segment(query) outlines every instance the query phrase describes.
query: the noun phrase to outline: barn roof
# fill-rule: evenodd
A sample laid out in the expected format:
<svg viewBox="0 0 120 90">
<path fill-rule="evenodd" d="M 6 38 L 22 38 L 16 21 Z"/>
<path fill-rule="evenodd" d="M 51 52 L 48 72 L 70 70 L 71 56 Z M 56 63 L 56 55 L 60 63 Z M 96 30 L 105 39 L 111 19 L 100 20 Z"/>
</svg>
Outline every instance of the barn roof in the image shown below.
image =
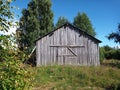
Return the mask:
<svg viewBox="0 0 120 90">
<path fill-rule="evenodd" d="M 77 29 L 83 33 L 87 35 L 93 39 L 94 40 L 98 42 L 99 43 L 101 43 L 101 41 L 87 33 L 81 29 L 76 27 L 76 26 L 73 25 L 69 23 L 66 23 L 57 28 L 53 30 L 47 34 L 41 37 L 40 37 L 36 40 L 35 41 L 35 42 L 41 39 L 46 36 L 51 34 L 61 28 L 65 26 L 67 27 L 68 26 L 73 27 L 71 28 Z"/>
</svg>

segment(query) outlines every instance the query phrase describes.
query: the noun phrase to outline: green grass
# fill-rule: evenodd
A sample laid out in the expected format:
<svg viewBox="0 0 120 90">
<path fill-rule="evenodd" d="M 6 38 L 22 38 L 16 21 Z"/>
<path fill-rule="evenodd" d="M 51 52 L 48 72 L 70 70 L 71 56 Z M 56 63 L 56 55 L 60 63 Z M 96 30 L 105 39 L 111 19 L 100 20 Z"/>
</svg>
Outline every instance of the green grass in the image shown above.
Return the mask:
<svg viewBox="0 0 120 90">
<path fill-rule="evenodd" d="M 36 90 L 120 90 L 120 69 L 115 67 L 108 66 L 94 67 L 93 66 L 91 67 L 73 66 L 43 66 L 41 67 L 37 67 L 36 69 L 37 71 L 34 82 L 35 82 L 34 87 L 33 89 Z"/>
<path fill-rule="evenodd" d="M 112 59 L 113 60 L 104 60 L 102 64 L 102 65 L 106 66 L 115 67 L 120 69 L 120 60 L 116 60 Z"/>
</svg>

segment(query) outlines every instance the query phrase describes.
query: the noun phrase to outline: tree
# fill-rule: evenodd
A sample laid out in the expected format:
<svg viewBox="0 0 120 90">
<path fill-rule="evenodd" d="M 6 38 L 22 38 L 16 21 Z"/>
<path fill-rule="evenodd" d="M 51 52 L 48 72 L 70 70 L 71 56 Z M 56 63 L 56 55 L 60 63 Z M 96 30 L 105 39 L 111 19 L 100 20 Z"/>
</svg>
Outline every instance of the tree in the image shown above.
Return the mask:
<svg viewBox="0 0 120 90">
<path fill-rule="evenodd" d="M 0 31 L 7 32 L 8 31 L 10 26 L 12 25 L 12 21 L 11 21 L 14 17 L 13 13 L 14 14 L 15 13 L 11 12 L 11 8 L 12 8 L 10 5 L 10 3 L 14 0 L 0 0 Z M 3 61 L 5 57 L 4 58 L 6 51 L 4 48 L 5 47 L 4 44 L 6 45 L 6 41 L 8 44 L 8 40 L 6 40 L 10 37 L 8 35 L 0 34 L 0 61 Z"/>
<path fill-rule="evenodd" d="M 107 45 L 103 46 L 103 47 L 106 52 L 112 50 L 113 50 L 113 48 Z"/>
<path fill-rule="evenodd" d="M 10 10 L 12 7 L 10 5 L 11 2 L 15 0 L 0 0 L 0 31 L 8 31 L 9 27 L 13 24 L 12 23 L 10 19 L 13 19 L 14 15 L 13 12 L 10 11 Z"/>
<path fill-rule="evenodd" d="M 120 23 L 118 26 L 118 31 L 114 32 L 113 32 L 106 37 L 110 40 L 113 39 L 115 43 L 119 43 L 120 45 Z"/>
<path fill-rule="evenodd" d="M 64 24 L 70 22 L 64 17 L 60 16 L 58 19 L 57 24 L 56 22 L 55 28 L 57 28 Z"/>
<path fill-rule="evenodd" d="M 25 56 L 23 52 L 19 52 L 16 45 L 15 41 L 16 41 L 12 33 L 12 35 L 4 35 L 4 33 L 2 34 L 0 34 L 0 90 L 29 90 L 31 85 L 31 82 L 33 78 L 30 76 L 33 76 L 32 71 L 31 73 L 31 69 L 30 71 L 25 67 L 24 67 L 23 63 L 22 63 L 25 58 L 23 57 Z M 11 19 L 15 19 L 14 18 L 13 12 L 11 12 L 11 8 L 10 3 L 14 0 L 0 0 L 0 31 L 4 31 L 4 32 L 9 30 L 10 26 L 12 26 L 13 25 Z"/>
<path fill-rule="evenodd" d="M 93 36 L 97 35 L 96 34 L 92 26 L 91 22 L 85 13 L 80 14 L 78 11 L 78 15 L 74 18 L 73 26 L 74 25 L 79 28 L 83 30 L 89 34 Z"/>
<path fill-rule="evenodd" d="M 18 45 L 21 50 L 27 49 L 26 50 L 28 54 L 32 51 L 32 50 L 35 45 L 34 46 L 34 41 L 38 38 L 43 36 L 44 35 L 48 33 L 52 30 L 53 26 L 53 12 L 51 10 L 51 5 L 52 5 L 50 0 L 30 0 L 32 1 L 28 4 L 28 8 L 23 10 L 22 12 L 22 16 L 20 20 L 20 27 L 17 31 L 18 40 L 16 41 L 18 41 Z"/>
</svg>

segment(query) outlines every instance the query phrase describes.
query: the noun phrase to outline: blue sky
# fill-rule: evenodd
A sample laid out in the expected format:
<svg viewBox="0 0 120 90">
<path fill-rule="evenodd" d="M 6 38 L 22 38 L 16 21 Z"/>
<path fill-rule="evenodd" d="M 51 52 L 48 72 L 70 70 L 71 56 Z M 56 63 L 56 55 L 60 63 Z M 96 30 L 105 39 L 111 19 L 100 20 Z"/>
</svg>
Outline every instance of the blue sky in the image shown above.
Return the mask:
<svg viewBox="0 0 120 90">
<path fill-rule="evenodd" d="M 74 17 L 76 16 L 78 12 L 83 13 L 81 12 L 85 12 L 91 21 L 92 24 L 95 29 L 95 30 L 97 34 L 96 38 L 97 38 L 103 42 L 99 45 L 101 46 L 106 45 L 113 46 L 111 47 L 115 46 L 120 45 L 113 42 L 114 41 L 110 41 L 104 36 L 106 36 L 110 33 L 118 29 L 117 28 L 118 23 L 120 23 L 120 13 L 119 8 L 120 4 L 120 0 L 52 0 L 52 10 L 54 13 L 54 23 L 56 23 L 58 19 L 58 17 L 63 16 L 67 18 L 70 22 L 73 22 Z M 19 14 L 21 17 L 21 12 L 23 8 L 26 8 L 28 3 L 29 3 L 30 0 L 15 0 L 17 1 L 12 4 L 16 6 L 17 6 L 21 9 L 17 10 L 15 10 L 15 13 Z"/>
</svg>

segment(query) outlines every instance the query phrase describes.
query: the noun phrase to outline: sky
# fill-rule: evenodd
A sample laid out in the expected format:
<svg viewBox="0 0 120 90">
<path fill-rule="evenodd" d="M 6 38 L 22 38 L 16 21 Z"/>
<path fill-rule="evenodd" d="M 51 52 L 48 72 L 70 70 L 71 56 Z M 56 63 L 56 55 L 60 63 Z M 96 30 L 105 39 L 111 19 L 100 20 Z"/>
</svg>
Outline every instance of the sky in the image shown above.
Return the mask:
<svg viewBox="0 0 120 90">
<path fill-rule="evenodd" d="M 74 19 L 78 12 L 83 13 L 83 12 L 86 13 L 90 20 L 96 32 L 97 33 L 96 38 L 102 41 L 102 43 L 100 43 L 100 46 L 108 45 L 112 47 L 116 46 L 120 46 L 119 44 L 114 43 L 114 41 L 109 40 L 105 37 L 112 32 L 118 31 L 117 30 L 117 26 L 119 22 L 120 24 L 120 13 L 119 8 L 120 4 L 120 0 L 51 0 L 52 2 L 52 8 L 51 8 L 54 14 L 54 22 L 55 24 L 60 16 L 64 16 L 66 18 L 72 23 Z M 15 10 L 15 13 L 19 15 L 20 16 L 16 18 L 19 19 L 22 14 L 21 13 L 21 12 L 23 8 L 27 8 L 27 4 L 31 1 L 29 0 L 15 0 L 17 1 L 11 4 L 20 8 L 18 9 L 20 10 Z"/>
</svg>

